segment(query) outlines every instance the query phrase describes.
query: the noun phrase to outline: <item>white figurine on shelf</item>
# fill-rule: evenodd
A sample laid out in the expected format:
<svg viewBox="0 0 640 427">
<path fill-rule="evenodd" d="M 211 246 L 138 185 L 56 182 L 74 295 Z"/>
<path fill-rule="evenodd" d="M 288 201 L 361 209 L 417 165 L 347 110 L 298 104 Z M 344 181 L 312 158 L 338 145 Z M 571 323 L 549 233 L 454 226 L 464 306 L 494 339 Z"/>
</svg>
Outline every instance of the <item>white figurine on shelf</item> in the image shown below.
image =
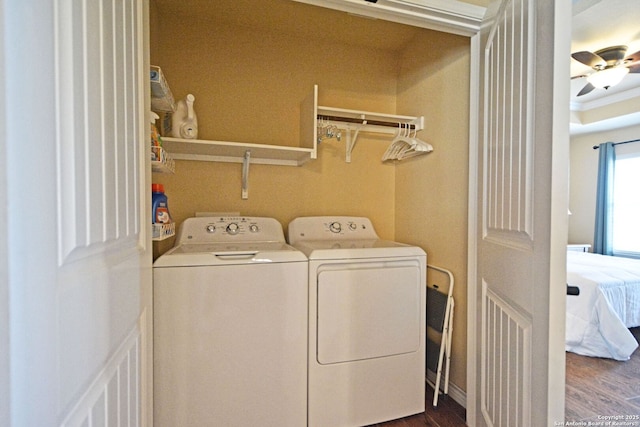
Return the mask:
<svg viewBox="0 0 640 427">
<path fill-rule="evenodd" d="M 194 95 L 188 94 L 185 99 L 180 100 L 177 102 L 176 109 L 172 117 L 172 135 L 177 138 L 192 139 L 197 139 L 198 130 L 197 117 L 193 106 L 195 99 Z"/>
</svg>

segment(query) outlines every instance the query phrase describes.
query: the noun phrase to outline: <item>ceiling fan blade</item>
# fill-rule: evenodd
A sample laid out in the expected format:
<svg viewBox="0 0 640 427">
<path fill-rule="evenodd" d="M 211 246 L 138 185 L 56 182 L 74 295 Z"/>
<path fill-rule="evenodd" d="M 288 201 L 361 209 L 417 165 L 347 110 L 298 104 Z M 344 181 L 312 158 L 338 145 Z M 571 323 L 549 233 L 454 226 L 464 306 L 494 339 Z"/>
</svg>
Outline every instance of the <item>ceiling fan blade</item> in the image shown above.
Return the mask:
<svg viewBox="0 0 640 427">
<path fill-rule="evenodd" d="M 624 61 L 626 65 L 629 69 L 629 73 L 640 73 L 640 51 L 638 51 L 626 57 Z"/>
<path fill-rule="evenodd" d="M 624 59 L 628 47 L 624 45 L 620 45 L 616 46 L 613 46 L 601 49 L 594 53 L 604 60 L 610 66 L 614 66 Z"/>
<path fill-rule="evenodd" d="M 640 51 L 639 51 L 630 55 L 625 58 L 625 62 L 636 62 L 640 61 Z"/>
<path fill-rule="evenodd" d="M 640 73 L 640 62 L 639 62 L 626 67 L 629 68 L 629 73 Z"/>
<path fill-rule="evenodd" d="M 577 95 L 577 96 L 581 96 L 589 93 L 595 89 L 595 85 L 594 87 L 591 83 L 587 83 L 583 88 Z"/>
<path fill-rule="evenodd" d="M 602 68 L 606 66 L 606 61 L 599 56 L 591 52 L 587 51 L 581 51 L 570 54 L 574 59 L 590 67 L 595 69 Z"/>
</svg>

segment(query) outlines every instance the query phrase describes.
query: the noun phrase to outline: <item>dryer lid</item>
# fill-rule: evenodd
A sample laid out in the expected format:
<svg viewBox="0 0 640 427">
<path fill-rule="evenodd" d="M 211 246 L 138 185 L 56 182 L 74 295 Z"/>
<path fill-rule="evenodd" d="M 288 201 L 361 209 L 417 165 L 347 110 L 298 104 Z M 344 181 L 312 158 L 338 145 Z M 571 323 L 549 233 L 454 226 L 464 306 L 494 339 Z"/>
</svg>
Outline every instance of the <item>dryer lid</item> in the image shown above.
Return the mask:
<svg viewBox="0 0 640 427">
<path fill-rule="evenodd" d="M 378 239 L 369 240 L 337 240 L 333 241 L 327 240 L 303 241 L 293 245 L 306 255 L 309 260 L 354 259 L 373 258 L 406 257 L 426 256 L 426 253 L 420 247 L 408 245 L 396 242 Z"/>
</svg>

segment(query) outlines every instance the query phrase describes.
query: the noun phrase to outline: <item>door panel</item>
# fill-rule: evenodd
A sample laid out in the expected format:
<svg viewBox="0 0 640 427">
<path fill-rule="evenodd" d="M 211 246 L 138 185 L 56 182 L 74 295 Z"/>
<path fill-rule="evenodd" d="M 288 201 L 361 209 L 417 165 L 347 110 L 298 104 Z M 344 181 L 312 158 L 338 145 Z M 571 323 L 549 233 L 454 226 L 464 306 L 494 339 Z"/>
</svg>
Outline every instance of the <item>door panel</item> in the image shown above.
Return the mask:
<svg viewBox="0 0 640 427">
<path fill-rule="evenodd" d="M 7 152 L 9 277 L 10 371 L 10 421 L 7 426 L 140 425 L 148 421 L 139 410 L 143 404 L 142 383 L 147 379 L 141 369 L 147 344 L 142 323 L 148 316 L 140 296 L 150 288 L 151 258 L 148 242 L 146 204 L 140 184 L 148 169 L 146 116 L 144 83 L 148 81 L 148 64 L 142 46 L 146 0 L 104 0 L 100 1 L 36 0 L 28 2 L 5 2 L 7 77 L 6 111 L 12 112 L 6 127 L 10 148 Z"/>
<path fill-rule="evenodd" d="M 136 247 L 140 230 L 139 157 L 138 137 L 140 124 L 136 112 L 140 110 L 136 74 L 140 69 L 138 60 L 141 55 L 132 31 L 139 31 L 137 2 L 95 2 L 77 3 L 60 1 L 58 5 L 60 24 L 57 29 L 58 50 L 62 56 L 58 62 L 57 73 L 59 92 L 57 107 L 59 112 L 58 131 L 58 183 L 60 224 L 58 231 L 60 264 L 87 257 L 106 249 L 122 249 Z"/>
<path fill-rule="evenodd" d="M 420 344 L 420 294 L 422 281 L 419 266 L 416 262 L 414 266 L 388 266 L 376 268 L 352 268 L 351 264 L 342 265 L 340 269 L 318 270 L 318 291 L 317 356 L 319 364 L 327 364 L 381 357 L 418 351 Z"/>
<path fill-rule="evenodd" d="M 145 234 L 141 234 L 144 202 L 141 198 L 140 185 L 146 166 L 144 162 L 144 90 L 139 77 L 143 70 L 144 56 L 141 50 L 143 4 L 140 0 L 85 2 L 72 2 L 60 0 L 56 2 L 56 112 L 57 183 L 56 188 L 59 223 L 57 230 L 58 251 L 57 288 L 57 342 L 59 346 L 58 367 L 60 373 L 59 400 L 72 408 L 66 415 L 66 423 L 73 425 L 104 413 L 111 418 L 116 414 L 129 424 L 139 425 L 141 421 L 140 405 L 141 343 L 139 322 L 141 316 L 142 268 L 145 262 Z M 136 385 L 125 389 L 119 386 L 127 383 Z"/>
<path fill-rule="evenodd" d="M 483 318 L 481 346 L 482 350 L 481 371 L 481 413 L 488 425 L 526 425 L 531 416 L 531 391 L 530 387 L 531 369 L 531 319 L 522 315 L 522 311 L 514 307 L 493 292 L 487 282 L 483 282 L 482 291 L 482 308 Z"/>
<path fill-rule="evenodd" d="M 563 260 L 566 238 L 566 217 L 560 214 L 562 204 L 566 215 L 567 192 L 566 171 L 568 167 L 568 93 L 558 89 L 568 88 L 568 81 L 569 33 L 559 22 L 571 16 L 567 6 L 529 0 L 503 0 L 490 4 L 480 36 L 480 73 L 477 169 L 477 247 L 472 256 L 476 259 L 477 273 L 474 294 L 476 324 L 468 329 L 478 339 L 473 356 L 477 375 L 470 385 L 474 393 L 470 425 L 507 426 L 551 425 L 557 421 L 563 421 L 563 411 L 564 381 L 564 347 L 550 331 L 551 319 L 563 317 L 564 279 Z M 563 330 L 564 321 L 553 327 Z M 564 85 L 555 84 L 555 80 L 567 81 Z"/>
</svg>

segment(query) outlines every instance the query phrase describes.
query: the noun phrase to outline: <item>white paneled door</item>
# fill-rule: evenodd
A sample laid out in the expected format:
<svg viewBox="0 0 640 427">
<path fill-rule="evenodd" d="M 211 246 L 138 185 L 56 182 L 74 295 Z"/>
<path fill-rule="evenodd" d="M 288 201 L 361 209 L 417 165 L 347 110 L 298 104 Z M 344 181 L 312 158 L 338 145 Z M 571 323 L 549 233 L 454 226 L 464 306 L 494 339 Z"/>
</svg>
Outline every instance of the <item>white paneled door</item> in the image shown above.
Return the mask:
<svg viewBox="0 0 640 427">
<path fill-rule="evenodd" d="M 6 206 L 2 206 L 7 230 L 7 283 L 8 367 L 0 378 L 8 380 L 7 395 L 0 407 L 7 407 L 0 424 L 10 426 L 140 426 L 145 420 L 143 386 L 146 382 L 145 368 L 148 304 L 143 296 L 151 292 L 151 261 L 146 220 L 147 176 L 145 96 L 148 73 L 145 44 L 146 3 L 142 0 L 35 0 L 26 2 L 3 2 L 4 67 L 3 126 L 6 148 Z"/>
<path fill-rule="evenodd" d="M 477 281 L 470 293 L 475 311 L 470 318 L 472 374 L 468 392 L 473 402 L 468 408 L 469 425 L 488 426 L 545 426 L 564 421 L 564 337 L 565 261 L 567 220 L 569 37 L 570 2 L 540 2 L 532 0 L 501 0 L 489 6 L 485 23 L 475 43 L 479 43 L 479 131 L 475 188 L 477 217 L 474 228 L 477 246 L 470 251 L 477 270 Z"/>
</svg>

